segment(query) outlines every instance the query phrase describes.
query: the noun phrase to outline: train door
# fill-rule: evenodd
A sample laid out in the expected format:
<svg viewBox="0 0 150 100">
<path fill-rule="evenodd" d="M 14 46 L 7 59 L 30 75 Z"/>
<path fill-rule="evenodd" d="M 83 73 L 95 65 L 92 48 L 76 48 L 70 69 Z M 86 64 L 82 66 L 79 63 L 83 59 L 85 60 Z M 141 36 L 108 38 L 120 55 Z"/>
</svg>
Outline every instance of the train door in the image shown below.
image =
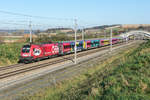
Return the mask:
<svg viewBox="0 0 150 100">
<path fill-rule="evenodd" d="M 83 48 L 86 49 L 87 49 L 87 46 L 85 40 L 83 42 Z"/>
<path fill-rule="evenodd" d="M 72 42 L 70 43 L 71 47 L 71 52 L 74 52 L 75 42 Z"/>
<path fill-rule="evenodd" d="M 58 43 L 59 50 L 59 54 L 62 55 L 63 53 L 63 43 Z"/>
</svg>

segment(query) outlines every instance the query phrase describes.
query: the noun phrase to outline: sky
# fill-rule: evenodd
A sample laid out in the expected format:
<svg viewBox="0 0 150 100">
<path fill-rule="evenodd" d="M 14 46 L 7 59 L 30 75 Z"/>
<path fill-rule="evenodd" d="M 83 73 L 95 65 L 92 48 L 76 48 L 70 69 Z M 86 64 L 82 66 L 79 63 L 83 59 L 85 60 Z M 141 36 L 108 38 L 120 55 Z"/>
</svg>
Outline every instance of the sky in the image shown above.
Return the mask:
<svg viewBox="0 0 150 100">
<path fill-rule="evenodd" d="M 29 19 L 30 20 L 34 23 L 36 24 L 40 24 L 38 27 L 41 25 L 44 27 L 44 25 L 55 26 L 69 26 L 74 25 L 72 18 L 73 19 L 77 19 L 77 21 L 78 25 L 83 26 L 105 25 L 118 24 L 149 24 L 150 22 L 150 8 L 149 3 L 150 5 L 150 0 L 1 0 L 0 7 L 0 11 L 6 11 L 15 13 L 28 14 L 26 15 L 38 16 L 49 17 L 49 19 L 43 18 L 38 18 L 34 17 L 29 18 L 24 16 L 11 15 L 4 13 L 0 12 L 0 18 L 1 26 L 5 27 L 7 26 L 8 27 L 12 25 L 4 25 L 6 21 L 7 22 L 23 23 L 28 24 Z M 27 21 L 26 23 L 23 21 Z M 3 25 L 1 24 L 4 23 Z"/>
</svg>

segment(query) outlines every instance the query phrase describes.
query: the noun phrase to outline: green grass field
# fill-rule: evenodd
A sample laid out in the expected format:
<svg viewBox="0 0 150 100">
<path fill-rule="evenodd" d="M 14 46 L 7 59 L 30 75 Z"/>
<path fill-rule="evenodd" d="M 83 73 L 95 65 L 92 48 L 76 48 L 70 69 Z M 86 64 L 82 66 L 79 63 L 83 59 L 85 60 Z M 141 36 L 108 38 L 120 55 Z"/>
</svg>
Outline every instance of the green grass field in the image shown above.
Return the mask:
<svg viewBox="0 0 150 100">
<path fill-rule="evenodd" d="M 3 66 L 17 63 L 21 50 L 21 48 L 23 44 L 21 43 L 12 43 L 10 44 L 0 44 L 0 66 Z"/>
<path fill-rule="evenodd" d="M 82 99 L 90 100 L 88 99 L 95 100 L 150 100 L 150 66 L 150 41 L 140 47 L 130 53 L 129 53 L 122 59 L 115 61 L 111 64 L 115 63 L 120 62 L 120 64 L 116 66 L 110 66 L 114 68 L 109 68 L 104 71 L 104 73 L 102 73 L 99 71 L 98 71 L 91 75 L 83 82 L 76 87 L 68 90 L 61 94 L 63 99 L 67 99 L 84 100 Z"/>
</svg>

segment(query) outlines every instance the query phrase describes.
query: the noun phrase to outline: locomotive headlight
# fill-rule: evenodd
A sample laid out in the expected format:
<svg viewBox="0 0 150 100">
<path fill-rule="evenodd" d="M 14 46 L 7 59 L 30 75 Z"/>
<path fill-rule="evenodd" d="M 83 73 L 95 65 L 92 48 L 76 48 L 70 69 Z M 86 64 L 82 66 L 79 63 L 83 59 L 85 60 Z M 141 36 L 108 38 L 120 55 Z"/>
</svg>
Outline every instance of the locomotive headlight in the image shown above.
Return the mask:
<svg viewBox="0 0 150 100">
<path fill-rule="evenodd" d="M 24 58 L 25 57 L 29 56 L 27 54 L 23 54 Z"/>
</svg>

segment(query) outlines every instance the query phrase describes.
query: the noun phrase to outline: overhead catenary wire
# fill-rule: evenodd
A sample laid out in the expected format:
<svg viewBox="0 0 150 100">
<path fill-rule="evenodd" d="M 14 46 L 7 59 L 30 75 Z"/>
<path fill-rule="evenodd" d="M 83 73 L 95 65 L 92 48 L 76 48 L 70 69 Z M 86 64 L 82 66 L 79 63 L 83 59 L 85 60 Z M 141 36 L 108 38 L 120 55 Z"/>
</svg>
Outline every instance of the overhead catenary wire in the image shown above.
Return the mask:
<svg viewBox="0 0 150 100">
<path fill-rule="evenodd" d="M 75 20 L 72 18 L 63 18 L 53 17 L 49 17 L 34 15 L 27 14 L 12 12 L 8 11 L 0 10 L 0 13 L 12 15 L 21 16 L 31 18 L 36 18 L 41 19 L 52 20 L 65 21 L 69 21 L 73 22 Z M 93 26 L 97 25 L 95 24 L 91 24 L 88 22 L 86 22 L 82 20 L 78 19 L 78 23 L 80 24 L 83 23 L 84 25 L 81 26 L 88 26 L 86 27 L 90 26 L 88 27 Z M 30 20 L 31 20 L 31 19 L 30 18 Z M 80 23 L 80 22 L 81 22 L 81 23 Z"/>
<path fill-rule="evenodd" d="M 46 19 L 57 20 L 65 20 L 65 21 L 67 20 L 70 21 L 68 20 L 72 21 L 75 19 L 71 18 L 63 18 L 51 17 L 47 17 L 34 15 L 25 14 L 13 12 L 8 11 L 0 10 L 0 13 L 8 14 L 12 15 L 21 16 L 27 17 L 34 18 Z"/>
<path fill-rule="evenodd" d="M 31 21 L 16 21 L 10 20 L 12 21 L 8 20 L 10 21 L 0 21 L 1 27 L 4 25 L 13 25 L 8 27 L 17 26 L 24 26 L 28 27 L 29 26 L 29 22 Z M 66 26 L 58 25 L 42 24 L 43 23 L 38 24 L 40 23 L 33 23 L 32 21 L 32 27 L 37 28 L 35 27 L 47 28 L 45 29 L 54 28 L 71 28 L 71 30 L 73 26 L 71 25 Z"/>
<path fill-rule="evenodd" d="M 13 21 L 13 20 L 8 20 L 5 18 L 8 22 L 4 22 L 0 23 L 0 24 L 4 24 L 17 25 L 19 28 L 19 24 L 21 26 L 25 25 L 23 26 L 28 26 L 30 21 L 32 21 L 32 26 L 33 28 L 38 27 L 38 30 L 41 26 L 42 27 L 45 29 L 54 28 L 60 26 L 66 26 L 64 27 L 73 29 L 74 25 L 73 26 L 74 19 L 72 18 L 62 18 L 52 17 L 48 17 L 33 15 L 20 13 L 12 12 L 8 11 L 0 10 L 0 13 L 12 15 L 16 16 L 20 16 L 24 17 L 23 19 L 26 19 L 22 21 L 22 18 L 18 20 L 20 20 L 21 21 L 16 21 L 19 19 L 18 18 Z M 86 23 L 85 25 L 85 21 L 83 21 L 79 19 L 78 20 L 78 25 L 84 26 L 86 28 L 91 27 L 97 25 L 95 24 L 88 24 Z M 68 21 L 72 23 L 64 23 L 69 25 L 60 24 L 60 21 Z M 48 23 L 46 24 L 45 24 L 37 22 L 38 21 L 42 21 L 42 19 L 48 20 L 44 23 Z M 49 22 L 50 20 L 52 21 L 56 20 L 55 21 L 57 20 L 57 22 Z M 55 23 L 59 23 L 59 25 L 54 25 Z M 37 18 L 41 20 L 36 20 Z M 9 17 L 11 18 L 10 15 Z M 12 18 L 14 19 L 14 17 Z M 52 24 L 49 24 L 50 23 Z"/>
</svg>

